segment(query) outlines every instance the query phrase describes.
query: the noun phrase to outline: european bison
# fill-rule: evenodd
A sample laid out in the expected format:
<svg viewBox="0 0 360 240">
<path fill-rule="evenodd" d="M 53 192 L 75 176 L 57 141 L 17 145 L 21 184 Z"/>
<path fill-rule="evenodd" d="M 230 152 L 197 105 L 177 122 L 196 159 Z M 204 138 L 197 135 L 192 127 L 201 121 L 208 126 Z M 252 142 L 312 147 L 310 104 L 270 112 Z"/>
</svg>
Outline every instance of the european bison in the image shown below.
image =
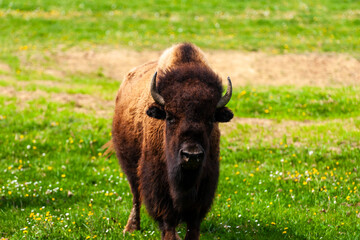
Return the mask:
<svg viewBox="0 0 360 240">
<path fill-rule="evenodd" d="M 234 114 L 225 106 L 231 98 L 232 88 L 229 77 L 227 91 L 222 97 L 222 88 L 221 79 L 213 72 L 200 49 L 192 44 L 184 43 L 173 46 L 166 50 L 157 61 L 147 63 L 134 69 L 127 75 L 118 92 L 116 99 L 115 114 L 113 120 L 113 146 L 120 164 L 128 179 L 133 196 L 133 206 L 124 232 L 140 229 L 140 205 L 143 200 L 150 215 L 157 221 L 162 232 L 162 239 L 179 239 L 175 229 L 180 222 L 184 222 L 188 225 L 185 239 L 199 239 L 199 228 L 202 220 L 211 207 L 218 181 L 219 169 L 219 142 L 220 134 L 217 122 L 229 122 Z"/>
</svg>

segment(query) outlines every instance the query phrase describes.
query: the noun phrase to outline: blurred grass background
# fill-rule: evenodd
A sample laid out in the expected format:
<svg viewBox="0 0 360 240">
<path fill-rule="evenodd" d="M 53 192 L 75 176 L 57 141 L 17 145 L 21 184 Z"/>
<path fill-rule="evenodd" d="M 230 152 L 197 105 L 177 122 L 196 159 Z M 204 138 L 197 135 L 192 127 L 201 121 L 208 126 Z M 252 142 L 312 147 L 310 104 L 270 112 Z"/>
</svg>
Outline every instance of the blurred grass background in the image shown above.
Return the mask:
<svg viewBox="0 0 360 240">
<path fill-rule="evenodd" d="M 54 1 L 48 0 L 24 1 L 18 0 L 0 0 L 0 43 L 3 50 L 11 51 L 25 45 L 31 48 L 40 48 L 51 49 L 55 47 L 88 46 L 94 44 L 119 45 L 125 47 L 140 49 L 161 49 L 173 43 L 185 41 L 191 41 L 203 48 L 220 49 L 237 49 L 249 51 L 265 51 L 273 53 L 294 52 L 344 52 L 358 55 L 360 48 L 360 4 L 358 0 L 321 0 L 317 1 L 307 0 L 295 1 L 277 0 L 271 1 L 263 0 L 255 1 L 247 0 L 241 1 L 217 0 L 203 1 L 181 0 L 166 1 L 162 0 L 142 1 L 119 1 L 111 0 L 107 1 L 91 0 L 87 1 L 77 0 Z"/>
</svg>

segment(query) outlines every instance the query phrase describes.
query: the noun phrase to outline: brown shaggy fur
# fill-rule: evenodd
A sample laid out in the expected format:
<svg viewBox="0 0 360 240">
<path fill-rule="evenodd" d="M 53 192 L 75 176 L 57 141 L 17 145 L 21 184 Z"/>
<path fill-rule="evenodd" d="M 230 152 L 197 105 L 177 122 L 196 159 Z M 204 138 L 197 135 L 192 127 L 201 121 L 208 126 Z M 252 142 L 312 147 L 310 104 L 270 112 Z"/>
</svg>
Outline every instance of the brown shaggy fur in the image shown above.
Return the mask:
<svg viewBox="0 0 360 240">
<path fill-rule="evenodd" d="M 210 209 L 217 185 L 219 172 L 219 141 L 220 135 L 217 121 L 229 121 L 232 117 L 231 111 L 226 108 L 216 109 L 217 103 L 221 97 L 222 90 L 221 81 L 208 65 L 202 52 L 194 45 L 185 43 L 176 45 L 165 51 L 158 61 L 145 64 L 136 68 L 129 73 L 119 89 L 116 99 L 115 113 L 113 121 L 113 145 L 122 168 L 128 178 L 133 196 L 133 207 L 124 231 L 131 231 L 140 229 L 140 206 L 143 201 L 149 213 L 159 224 L 162 234 L 162 239 L 179 239 L 175 229 L 180 222 L 186 222 L 188 230 L 185 239 L 198 239 L 201 221 Z M 183 169 L 179 161 L 179 153 L 183 145 L 196 143 L 204 149 L 204 159 L 199 168 L 193 169 Z M 158 72 L 157 85 L 157 90 L 165 101 L 165 106 L 160 106 L 156 104 L 150 94 L 150 82 L 156 70 Z"/>
</svg>

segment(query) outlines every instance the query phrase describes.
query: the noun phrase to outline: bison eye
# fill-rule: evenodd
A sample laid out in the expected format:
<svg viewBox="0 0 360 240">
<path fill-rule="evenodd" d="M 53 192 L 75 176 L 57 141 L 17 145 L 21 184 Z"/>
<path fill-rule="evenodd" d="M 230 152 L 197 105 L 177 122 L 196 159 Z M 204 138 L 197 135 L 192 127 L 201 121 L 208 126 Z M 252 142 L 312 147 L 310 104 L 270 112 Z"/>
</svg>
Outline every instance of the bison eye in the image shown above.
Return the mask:
<svg viewBox="0 0 360 240">
<path fill-rule="evenodd" d="M 209 119 L 207 123 L 208 123 L 209 126 L 212 126 L 215 121 L 215 117 L 213 117 Z"/>
<path fill-rule="evenodd" d="M 176 118 L 171 114 L 167 113 L 166 119 L 169 124 L 174 124 L 176 122 Z"/>
</svg>

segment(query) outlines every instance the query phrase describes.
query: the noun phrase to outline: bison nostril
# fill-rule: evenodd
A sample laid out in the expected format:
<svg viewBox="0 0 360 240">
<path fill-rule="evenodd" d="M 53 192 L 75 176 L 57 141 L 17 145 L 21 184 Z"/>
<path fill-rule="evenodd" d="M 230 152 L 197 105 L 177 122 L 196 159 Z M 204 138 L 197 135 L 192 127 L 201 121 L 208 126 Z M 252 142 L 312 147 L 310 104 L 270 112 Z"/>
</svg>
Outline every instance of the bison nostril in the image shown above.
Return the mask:
<svg viewBox="0 0 360 240">
<path fill-rule="evenodd" d="M 192 162 L 197 163 L 195 162 L 200 162 L 202 161 L 204 157 L 204 153 L 199 151 L 193 152 L 189 152 L 185 150 L 181 150 L 181 157 L 184 162 Z"/>
</svg>

